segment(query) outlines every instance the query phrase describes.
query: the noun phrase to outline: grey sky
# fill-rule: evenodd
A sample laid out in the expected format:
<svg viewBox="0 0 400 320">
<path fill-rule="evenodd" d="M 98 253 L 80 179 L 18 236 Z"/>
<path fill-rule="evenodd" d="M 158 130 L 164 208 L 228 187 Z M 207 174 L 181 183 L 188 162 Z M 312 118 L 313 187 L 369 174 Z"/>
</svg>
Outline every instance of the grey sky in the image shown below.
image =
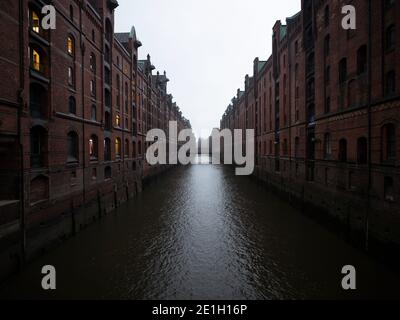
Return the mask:
<svg viewBox="0 0 400 320">
<path fill-rule="evenodd" d="M 129 32 L 132 25 L 136 28 L 138 38 L 144 44 L 140 49 L 139 59 L 145 58 L 149 52 L 153 63 L 160 72 L 166 71 L 170 79 L 169 90 L 187 118 L 191 121 L 195 133 L 199 136 L 202 130 L 210 132 L 213 127 L 219 127 L 220 118 L 238 88 L 243 88 L 244 76 L 252 73 L 252 63 L 255 57 L 265 60 L 271 53 L 271 42 L 272 28 L 276 20 L 282 20 L 300 11 L 300 0 L 281 0 L 277 1 L 263 0 L 119 0 L 120 5 L 116 12 L 116 32 Z"/>
</svg>

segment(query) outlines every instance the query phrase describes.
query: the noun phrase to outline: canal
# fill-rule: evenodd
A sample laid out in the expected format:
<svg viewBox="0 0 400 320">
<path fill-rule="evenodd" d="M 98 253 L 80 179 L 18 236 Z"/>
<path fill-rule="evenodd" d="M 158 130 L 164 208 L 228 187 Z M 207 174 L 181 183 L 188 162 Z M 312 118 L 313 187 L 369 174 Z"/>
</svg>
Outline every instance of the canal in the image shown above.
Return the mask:
<svg viewBox="0 0 400 320">
<path fill-rule="evenodd" d="M 395 274 L 360 251 L 347 244 L 340 238 L 290 206 L 248 177 L 236 177 L 232 168 L 212 165 L 192 165 L 171 170 L 148 185 L 142 194 L 103 219 L 30 264 L 20 273 L 12 277 L 0 287 L 0 298 L 114 299 L 288 299 L 329 298 L 399 298 L 400 276 Z M 57 272 L 57 290 L 49 292 L 41 290 L 41 268 L 45 265 L 54 265 Z M 341 287 L 341 268 L 346 265 L 354 265 L 357 271 L 357 291 L 345 292 Z"/>
</svg>

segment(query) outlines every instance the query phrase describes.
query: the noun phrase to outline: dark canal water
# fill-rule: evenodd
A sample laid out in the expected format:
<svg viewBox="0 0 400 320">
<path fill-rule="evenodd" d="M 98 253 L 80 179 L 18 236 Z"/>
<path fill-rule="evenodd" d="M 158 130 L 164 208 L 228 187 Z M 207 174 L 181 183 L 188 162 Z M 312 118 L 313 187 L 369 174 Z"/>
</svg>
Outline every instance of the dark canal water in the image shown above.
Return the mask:
<svg viewBox="0 0 400 320">
<path fill-rule="evenodd" d="M 31 264 L 21 273 L 13 277 L 0 288 L 0 297 L 6 298 L 147 299 L 294 299 L 317 298 L 399 298 L 400 278 L 386 268 L 347 244 L 337 236 L 300 213 L 247 177 L 236 177 L 232 168 L 208 165 L 194 165 L 175 169 L 158 178 L 135 200 L 119 208 L 116 213 L 110 215 Z M 41 289 L 41 269 L 43 265 L 54 265 L 57 271 L 57 290 L 48 293 Z M 357 291 L 347 292 L 341 289 L 341 270 L 344 265 L 354 265 L 357 270 Z"/>
</svg>

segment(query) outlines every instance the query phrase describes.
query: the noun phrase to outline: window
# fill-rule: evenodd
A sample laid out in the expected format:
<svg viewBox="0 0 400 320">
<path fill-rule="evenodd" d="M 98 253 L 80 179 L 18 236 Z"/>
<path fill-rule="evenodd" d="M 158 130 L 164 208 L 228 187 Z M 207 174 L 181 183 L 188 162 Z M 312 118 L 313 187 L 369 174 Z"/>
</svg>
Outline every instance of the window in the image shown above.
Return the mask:
<svg viewBox="0 0 400 320">
<path fill-rule="evenodd" d="M 74 6 L 70 5 L 70 13 L 69 11 L 70 15 L 70 20 L 72 20 L 73 22 L 74 16 L 74 12 L 73 7 Z"/>
<path fill-rule="evenodd" d="M 140 157 L 142 154 L 142 143 L 140 140 L 138 143 L 138 153 Z"/>
<path fill-rule="evenodd" d="M 330 133 L 326 133 L 324 136 L 324 159 L 328 160 L 329 159 L 330 159 L 332 154 L 331 141 L 331 137 Z"/>
<path fill-rule="evenodd" d="M 340 84 L 344 83 L 347 79 L 347 60 L 348 59 L 344 58 L 340 61 L 339 66 L 339 82 Z"/>
<path fill-rule="evenodd" d="M 90 83 L 90 91 L 92 96 L 95 96 L 96 94 L 96 85 L 94 80 L 91 80 Z"/>
<path fill-rule="evenodd" d="M 325 56 L 328 56 L 330 53 L 330 35 L 327 35 L 324 40 L 324 52 Z"/>
<path fill-rule="evenodd" d="M 361 165 L 367 164 L 368 158 L 368 149 L 367 138 L 363 137 L 362 137 L 357 140 L 357 162 L 360 166 Z"/>
<path fill-rule="evenodd" d="M 347 140 L 345 139 L 341 139 L 339 142 L 339 157 L 338 157 L 340 162 L 347 162 Z"/>
<path fill-rule="evenodd" d="M 385 177 L 384 180 L 384 200 L 390 202 L 394 202 L 395 198 L 394 183 L 393 178 L 391 177 Z"/>
<path fill-rule="evenodd" d="M 74 56 L 75 54 L 75 49 L 74 40 L 72 36 L 68 36 L 67 41 L 67 51 L 70 56 Z"/>
<path fill-rule="evenodd" d="M 136 158 L 137 155 L 136 150 L 136 142 L 133 142 L 132 145 L 132 157 L 135 158 Z"/>
<path fill-rule="evenodd" d="M 90 56 L 90 68 L 93 73 L 96 73 L 96 56 L 92 53 Z"/>
<path fill-rule="evenodd" d="M 68 70 L 68 82 L 69 86 L 74 87 L 75 83 L 75 80 L 74 71 L 72 67 L 69 67 Z"/>
<path fill-rule="evenodd" d="M 331 110 L 331 99 L 328 95 L 328 97 L 326 97 L 325 102 L 325 113 L 329 113 Z"/>
<path fill-rule="evenodd" d="M 390 8 L 395 2 L 395 0 L 385 0 L 385 7 L 386 9 L 390 9 Z"/>
<path fill-rule="evenodd" d="M 115 141 L 115 148 L 116 158 L 120 158 L 121 156 L 121 142 L 120 138 L 116 138 Z"/>
<path fill-rule="evenodd" d="M 43 72 L 43 69 L 41 61 L 41 56 L 38 50 L 36 49 L 31 49 L 31 66 L 34 70 L 39 72 Z"/>
<path fill-rule="evenodd" d="M 299 158 L 300 153 L 299 152 L 300 145 L 300 141 L 299 137 L 296 137 L 295 140 L 295 157 L 296 159 Z M 273 146 L 270 146 L 270 150 L 271 148 Z"/>
<path fill-rule="evenodd" d="M 387 51 L 388 50 L 394 49 L 395 45 L 395 27 L 393 24 L 386 29 L 386 33 L 385 38 L 386 43 L 385 47 Z"/>
<path fill-rule="evenodd" d="M 90 159 L 93 160 L 97 160 L 98 156 L 98 139 L 96 135 L 92 135 L 90 139 L 89 140 L 89 149 Z"/>
<path fill-rule="evenodd" d="M 105 124 L 104 122 L 105 129 L 106 131 L 110 131 L 111 129 L 111 117 L 109 112 L 105 112 L 105 118 L 104 120 Z"/>
<path fill-rule="evenodd" d="M 382 129 L 382 151 L 383 157 L 382 157 L 384 161 L 388 161 L 395 160 L 396 158 L 396 134 L 395 125 L 391 123 L 390 124 L 386 124 Z"/>
<path fill-rule="evenodd" d="M 283 146 L 283 154 L 286 156 L 288 153 L 288 146 L 287 139 L 284 139 Z"/>
<path fill-rule="evenodd" d="M 95 121 L 97 120 L 97 110 L 96 105 L 92 105 L 91 110 L 91 119 Z"/>
<path fill-rule="evenodd" d="M 95 180 L 97 179 L 97 170 L 98 169 L 94 168 L 92 170 L 92 179 Z"/>
<path fill-rule="evenodd" d="M 68 153 L 67 162 L 78 162 L 78 137 L 77 133 L 72 131 L 72 132 L 69 133 L 67 139 L 67 149 Z"/>
<path fill-rule="evenodd" d="M 325 27 L 328 27 L 329 26 L 330 18 L 330 12 L 328 4 L 325 8 L 324 13 L 324 23 Z"/>
<path fill-rule="evenodd" d="M 117 127 L 121 127 L 121 119 L 119 115 L 116 115 L 115 120 L 115 124 Z"/>
<path fill-rule="evenodd" d="M 69 99 L 69 113 L 72 114 L 76 114 L 76 102 L 75 98 L 71 96 Z"/>
<path fill-rule="evenodd" d="M 357 73 L 358 75 L 363 74 L 367 71 L 367 48 L 364 44 L 364 46 L 360 47 L 358 51 L 357 52 Z"/>
<path fill-rule="evenodd" d="M 330 82 L 330 74 L 331 70 L 330 66 L 327 66 L 325 72 L 325 83 L 327 86 Z"/>
<path fill-rule="evenodd" d="M 35 10 L 31 10 L 31 15 L 30 20 L 31 18 L 30 24 L 31 22 L 31 28 L 34 32 L 39 34 L 40 32 L 40 19 L 39 15 Z"/>
<path fill-rule="evenodd" d="M 106 180 L 111 179 L 112 175 L 112 172 L 111 167 L 107 166 L 104 170 L 104 176 Z"/>
<path fill-rule="evenodd" d="M 395 71 L 392 70 L 387 73 L 385 79 L 385 95 L 388 96 L 392 95 L 395 93 L 396 89 L 396 84 L 395 80 L 396 74 L 395 76 Z"/>
<path fill-rule="evenodd" d="M 37 127 L 32 128 L 30 132 L 31 155 L 30 156 L 31 167 L 34 168 L 40 168 L 44 166 L 44 155 L 45 149 L 46 133 L 45 129 L 39 126 L 35 126 Z"/>
<path fill-rule="evenodd" d="M 31 83 L 29 92 L 30 96 L 30 115 L 34 118 L 40 118 L 45 117 L 48 111 L 48 103 L 47 90 L 43 87 L 37 83 Z"/>
<path fill-rule="evenodd" d="M 128 159 L 130 155 L 129 148 L 129 141 L 127 138 L 125 141 L 125 149 L 124 151 L 126 159 L 127 157 Z"/>
<path fill-rule="evenodd" d="M 109 138 L 105 138 L 104 141 L 104 161 L 111 161 L 111 140 Z"/>
<path fill-rule="evenodd" d="M 298 52 L 298 42 L 296 39 L 295 44 L 295 53 L 297 56 Z"/>
<path fill-rule="evenodd" d="M 96 39 L 95 38 L 95 30 L 92 30 L 92 40 L 94 43 Z"/>
<path fill-rule="evenodd" d="M 109 90 L 107 89 L 105 89 L 105 103 L 106 107 L 111 107 L 111 94 Z"/>
</svg>

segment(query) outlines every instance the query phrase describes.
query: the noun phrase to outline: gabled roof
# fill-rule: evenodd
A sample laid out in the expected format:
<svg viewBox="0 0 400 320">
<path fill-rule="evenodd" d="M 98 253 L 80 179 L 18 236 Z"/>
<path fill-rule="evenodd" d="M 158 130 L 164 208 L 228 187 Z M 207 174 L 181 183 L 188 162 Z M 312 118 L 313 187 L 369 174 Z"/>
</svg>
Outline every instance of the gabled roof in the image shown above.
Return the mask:
<svg viewBox="0 0 400 320">
<path fill-rule="evenodd" d="M 129 42 L 130 34 L 131 33 L 115 33 L 115 36 L 118 41 L 122 43 L 122 44 L 127 43 Z"/>
</svg>

